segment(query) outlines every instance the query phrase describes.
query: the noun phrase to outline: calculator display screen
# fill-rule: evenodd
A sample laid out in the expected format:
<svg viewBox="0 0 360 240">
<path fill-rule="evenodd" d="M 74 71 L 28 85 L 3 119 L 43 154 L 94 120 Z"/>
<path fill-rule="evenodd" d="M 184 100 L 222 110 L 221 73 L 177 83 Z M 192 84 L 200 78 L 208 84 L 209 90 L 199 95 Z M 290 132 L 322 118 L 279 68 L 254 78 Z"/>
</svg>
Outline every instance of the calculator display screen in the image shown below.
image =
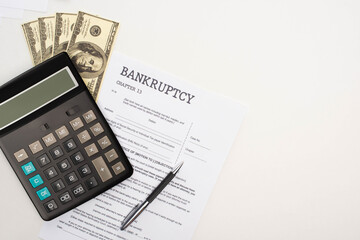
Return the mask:
<svg viewBox="0 0 360 240">
<path fill-rule="evenodd" d="M 78 86 L 78 84 L 68 67 L 66 67 L 44 79 L 7 100 L 1 103 L 0 104 L 0 130 L 23 118 L 28 115 L 60 97 Z"/>
</svg>

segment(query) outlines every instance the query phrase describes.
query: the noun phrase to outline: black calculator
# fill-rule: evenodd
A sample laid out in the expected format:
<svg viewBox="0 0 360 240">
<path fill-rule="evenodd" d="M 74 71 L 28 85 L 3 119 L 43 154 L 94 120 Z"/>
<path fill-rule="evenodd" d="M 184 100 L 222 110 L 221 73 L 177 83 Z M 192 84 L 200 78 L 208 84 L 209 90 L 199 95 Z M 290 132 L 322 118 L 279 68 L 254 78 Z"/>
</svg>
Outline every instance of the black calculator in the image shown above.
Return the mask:
<svg viewBox="0 0 360 240">
<path fill-rule="evenodd" d="M 133 169 L 107 122 L 86 87 L 77 71 L 66 53 L 61 53 L 36 66 L 0 87 L 0 146 L 2 150 L 43 220 L 50 220 L 68 211 L 121 182 L 132 175 Z"/>
</svg>

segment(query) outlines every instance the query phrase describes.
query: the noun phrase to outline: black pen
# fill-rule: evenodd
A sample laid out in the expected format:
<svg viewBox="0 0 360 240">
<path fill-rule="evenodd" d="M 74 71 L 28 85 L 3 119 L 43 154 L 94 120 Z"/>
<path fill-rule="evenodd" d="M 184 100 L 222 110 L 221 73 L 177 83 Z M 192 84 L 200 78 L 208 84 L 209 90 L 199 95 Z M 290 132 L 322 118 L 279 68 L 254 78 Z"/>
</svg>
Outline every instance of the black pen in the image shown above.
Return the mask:
<svg viewBox="0 0 360 240">
<path fill-rule="evenodd" d="M 176 166 L 161 182 L 147 198 L 145 201 L 140 204 L 137 204 L 129 213 L 125 218 L 122 224 L 120 229 L 123 230 L 131 224 L 144 210 L 160 193 L 171 181 L 175 176 L 182 166 L 184 162 L 182 162 Z"/>
</svg>

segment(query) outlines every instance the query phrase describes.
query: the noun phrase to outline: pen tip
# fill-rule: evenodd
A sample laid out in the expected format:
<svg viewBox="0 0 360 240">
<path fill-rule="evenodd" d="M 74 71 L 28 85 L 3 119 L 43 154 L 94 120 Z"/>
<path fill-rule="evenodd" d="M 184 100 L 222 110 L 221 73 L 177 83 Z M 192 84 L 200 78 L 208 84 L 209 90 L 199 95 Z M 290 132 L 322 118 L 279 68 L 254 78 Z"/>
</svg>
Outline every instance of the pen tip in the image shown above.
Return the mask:
<svg viewBox="0 0 360 240">
<path fill-rule="evenodd" d="M 172 172 L 175 174 L 178 172 L 184 163 L 184 161 L 181 162 L 174 168 Z"/>
</svg>

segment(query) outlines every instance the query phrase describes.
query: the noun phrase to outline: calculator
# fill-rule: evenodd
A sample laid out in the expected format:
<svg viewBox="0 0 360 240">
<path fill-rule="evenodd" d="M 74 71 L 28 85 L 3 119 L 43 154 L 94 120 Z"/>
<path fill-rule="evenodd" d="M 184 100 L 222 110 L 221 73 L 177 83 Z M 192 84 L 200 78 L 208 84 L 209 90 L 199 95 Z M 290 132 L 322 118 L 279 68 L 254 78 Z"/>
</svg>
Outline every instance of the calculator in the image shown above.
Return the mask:
<svg viewBox="0 0 360 240">
<path fill-rule="evenodd" d="M 41 217 L 45 220 L 50 220 L 62 214 L 94 197 L 121 182 L 132 175 L 133 169 L 110 127 L 86 87 L 79 74 L 66 53 L 61 53 L 36 66 L 0 87 L 0 147 Z"/>
</svg>

